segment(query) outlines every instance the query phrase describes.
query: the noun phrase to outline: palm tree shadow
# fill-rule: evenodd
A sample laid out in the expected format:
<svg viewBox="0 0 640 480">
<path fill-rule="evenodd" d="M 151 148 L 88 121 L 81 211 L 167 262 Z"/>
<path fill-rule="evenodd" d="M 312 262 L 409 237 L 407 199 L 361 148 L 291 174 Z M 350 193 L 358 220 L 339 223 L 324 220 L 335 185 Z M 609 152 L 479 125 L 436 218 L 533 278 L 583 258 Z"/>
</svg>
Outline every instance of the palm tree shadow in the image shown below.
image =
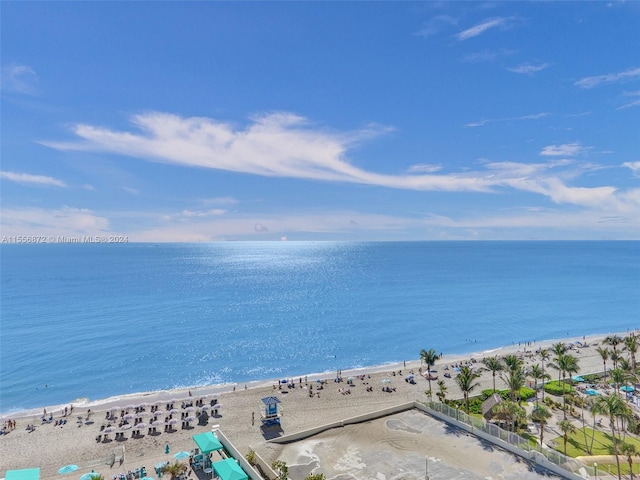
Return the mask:
<svg viewBox="0 0 640 480">
<path fill-rule="evenodd" d="M 466 435 L 466 432 L 458 427 L 451 425 L 447 423 L 446 425 L 445 423 L 444 429 L 445 433 L 449 435 L 454 435 L 458 437 L 463 436 L 461 435 Z"/>
</svg>

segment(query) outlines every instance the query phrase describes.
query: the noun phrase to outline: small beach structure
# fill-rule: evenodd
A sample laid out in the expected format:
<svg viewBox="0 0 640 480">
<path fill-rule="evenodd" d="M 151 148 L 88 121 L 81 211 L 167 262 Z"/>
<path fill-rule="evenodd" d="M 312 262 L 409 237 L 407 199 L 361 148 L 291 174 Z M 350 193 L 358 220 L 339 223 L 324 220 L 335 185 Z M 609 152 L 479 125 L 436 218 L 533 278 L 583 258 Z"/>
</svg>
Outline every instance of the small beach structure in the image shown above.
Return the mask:
<svg viewBox="0 0 640 480">
<path fill-rule="evenodd" d="M 217 450 L 221 450 L 223 446 L 217 438 L 210 432 L 207 432 L 191 436 L 197 446 L 203 454 L 207 454 Z"/>
<path fill-rule="evenodd" d="M 5 480 L 40 480 L 40 468 L 31 468 L 29 469 L 7 470 L 5 476 Z"/>
<path fill-rule="evenodd" d="M 248 476 L 240 466 L 236 460 L 232 458 L 226 458 L 226 459 L 216 462 L 212 464 L 213 469 L 218 477 L 222 480 L 248 480 Z"/>
<path fill-rule="evenodd" d="M 503 402 L 502 397 L 498 393 L 494 393 L 483 401 L 481 405 L 482 414 L 485 420 L 489 421 L 493 416 L 493 407 Z"/>
<path fill-rule="evenodd" d="M 278 410 L 278 404 L 281 403 L 277 397 L 271 396 L 262 398 L 263 406 L 261 410 L 261 419 L 263 426 L 267 427 L 276 425 L 280 425 L 281 414 Z"/>
</svg>

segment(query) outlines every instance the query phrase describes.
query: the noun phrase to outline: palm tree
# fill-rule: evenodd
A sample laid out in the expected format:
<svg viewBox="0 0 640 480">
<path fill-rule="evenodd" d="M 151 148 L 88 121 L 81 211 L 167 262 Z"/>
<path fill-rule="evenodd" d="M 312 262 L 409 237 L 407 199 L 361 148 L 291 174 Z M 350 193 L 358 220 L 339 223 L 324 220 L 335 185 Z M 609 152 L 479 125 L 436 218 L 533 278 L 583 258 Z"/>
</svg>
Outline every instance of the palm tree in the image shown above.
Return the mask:
<svg viewBox="0 0 640 480">
<path fill-rule="evenodd" d="M 617 351 L 618 345 L 623 344 L 623 340 L 620 336 L 616 335 L 612 335 L 605 338 L 603 342 L 609 345 L 613 348 L 613 354 L 617 354 L 616 355 L 617 359 L 611 358 L 614 363 L 614 368 L 618 367 L 617 366 L 617 360 L 620 358 L 617 356 L 618 352 L 618 349 Z"/>
<path fill-rule="evenodd" d="M 624 443 L 621 447 L 621 453 L 626 456 L 629 466 L 630 476 L 630 480 L 633 480 L 634 476 L 633 475 L 633 470 L 632 466 L 633 462 L 633 457 L 638 454 L 635 444 Z"/>
<path fill-rule="evenodd" d="M 543 446 L 543 440 L 544 428 L 552 414 L 543 406 L 536 406 L 530 415 L 530 419 L 535 423 L 539 425 L 540 433 L 540 445 Z"/>
<path fill-rule="evenodd" d="M 432 399 L 431 378 L 431 368 L 439 357 L 434 349 L 425 350 L 423 348 L 420 352 L 420 359 L 426 364 L 428 377 L 427 377 L 429 384 L 429 393 L 430 399 Z"/>
<path fill-rule="evenodd" d="M 566 419 L 566 395 L 564 395 L 564 384 L 567 376 L 571 375 L 579 371 L 578 359 L 572 355 L 568 354 L 562 354 L 557 358 L 557 362 L 554 366 L 554 368 L 558 369 L 559 375 L 559 384 L 560 382 L 560 376 L 562 376 L 563 402 L 563 418 Z"/>
<path fill-rule="evenodd" d="M 91 480 L 105 480 L 105 478 L 102 474 L 94 472 L 93 471 L 90 475 Z"/>
<path fill-rule="evenodd" d="M 285 461 L 277 460 L 272 463 L 272 468 L 278 475 L 278 480 L 287 480 L 288 476 L 288 467 Z"/>
<path fill-rule="evenodd" d="M 177 461 L 166 465 L 162 468 L 162 472 L 170 475 L 172 480 L 174 480 L 181 475 L 187 471 L 188 469 L 187 465 Z"/>
<path fill-rule="evenodd" d="M 636 366 L 636 360 L 635 356 L 638 350 L 638 339 L 635 334 L 628 335 L 630 336 L 625 337 L 623 341 L 625 346 L 624 349 L 629 352 L 630 359 L 631 363 L 631 367 L 635 372 Z"/>
<path fill-rule="evenodd" d="M 514 401 L 505 401 L 493 406 L 492 412 L 495 417 L 506 422 L 508 426 L 508 431 L 515 431 L 516 422 L 520 423 L 526 419 L 526 413 L 524 409 Z"/>
<path fill-rule="evenodd" d="M 610 358 L 613 363 L 613 369 L 619 368 L 618 367 L 618 363 L 624 358 L 621 353 L 616 351 L 612 351 L 610 354 Z"/>
<path fill-rule="evenodd" d="M 476 372 L 472 371 L 470 367 L 465 365 L 466 366 L 461 367 L 460 371 L 455 378 L 455 380 L 461 391 L 463 392 L 466 409 L 466 413 L 469 414 L 469 395 L 472 390 L 480 384 L 474 381 L 479 378 L 480 374 Z"/>
<path fill-rule="evenodd" d="M 546 378 L 550 379 L 550 376 L 545 376 L 545 361 L 549 359 L 549 354 L 548 350 L 544 349 L 539 350 L 539 354 L 541 358 L 541 368 L 543 373 L 543 377 Z M 542 390 L 542 399 L 544 402 L 545 394 L 544 387 Z"/>
<path fill-rule="evenodd" d="M 538 379 L 542 380 L 544 385 L 544 381 L 550 379 L 550 375 L 546 374 L 539 364 L 536 364 L 531 366 L 528 373 L 533 379 L 534 389 L 536 392 L 536 405 L 538 405 L 538 399 L 537 395 L 538 385 Z M 543 390 L 544 393 L 544 387 Z"/>
<path fill-rule="evenodd" d="M 620 464 L 619 459 L 618 440 L 616 436 L 616 419 L 628 419 L 632 418 L 632 411 L 625 401 L 616 395 L 599 396 L 594 403 L 593 412 L 594 414 L 602 414 L 608 416 L 610 421 L 611 434 L 613 445 L 613 452 L 616 458 L 618 474 L 618 479 L 621 480 Z"/>
<path fill-rule="evenodd" d="M 445 403 L 446 391 L 447 393 L 447 388 L 446 384 L 444 380 L 438 380 L 437 384 L 439 389 L 439 390 L 436 395 L 441 403 Z"/>
<path fill-rule="evenodd" d="M 563 420 L 557 424 L 563 434 L 564 446 L 564 455 L 567 456 L 567 444 L 569 435 L 573 434 L 577 430 L 571 421 L 567 420 Z"/>
<path fill-rule="evenodd" d="M 610 371 L 612 381 L 614 385 L 616 395 L 619 395 L 619 389 L 631 379 L 631 375 L 620 368 L 617 368 Z"/>
<path fill-rule="evenodd" d="M 510 393 L 510 397 L 513 402 L 519 401 L 519 397 L 518 393 L 525 384 L 526 380 L 524 369 L 520 367 L 514 370 L 510 370 L 507 372 L 507 376 L 502 378 L 508 386 Z"/>
<path fill-rule="evenodd" d="M 496 373 L 501 371 L 505 368 L 502 362 L 497 356 L 490 357 L 484 358 L 483 357 L 482 362 L 488 370 L 492 372 L 493 388 L 493 392 L 497 391 L 496 390 L 496 382 L 495 384 L 496 377 Z"/>
<path fill-rule="evenodd" d="M 600 355 L 603 361 L 604 379 L 605 384 L 606 382 L 607 376 L 607 372 L 606 363 L 609 358 L 610 352 L 606 347 L 598 347 L 596 350 Z"/>
</svg>

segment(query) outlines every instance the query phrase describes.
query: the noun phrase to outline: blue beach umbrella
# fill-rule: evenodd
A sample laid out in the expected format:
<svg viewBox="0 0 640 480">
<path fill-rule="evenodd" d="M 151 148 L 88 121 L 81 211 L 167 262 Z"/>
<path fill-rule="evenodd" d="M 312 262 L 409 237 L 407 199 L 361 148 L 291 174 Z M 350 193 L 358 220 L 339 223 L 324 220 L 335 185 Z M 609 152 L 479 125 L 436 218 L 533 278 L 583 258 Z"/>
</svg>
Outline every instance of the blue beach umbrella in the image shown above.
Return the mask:
<svg viewBox="0 0 640 480">
<path fill-rule="evenodd" d="M 620 390 L 627 392 L 631 392 L 635 391 L 635 388 L 631 386 L 624 386 L 620 387 Z"/>
<path fill-rule="evenodd" d="M 92 471 L 93 472 L 87 473 L 82 475 L 79 480 L 91 480 L 93 479 L 93 475 L 97 474 L 96 473 Z"/>
<path fill-rule="evenodd" d="M 187 458 L 190 456 L 190 453 L 186 451 L 181 451 L 174 454 L 174 458 L 177 460 Z"/>
<path fill-rule="evenodd" d="M 79 466 L 75 465 L 67 465 L 62 467 L 58 470 L 58 474 L 63 474 L 70 473 L 77 470 Z"/>
</svg>

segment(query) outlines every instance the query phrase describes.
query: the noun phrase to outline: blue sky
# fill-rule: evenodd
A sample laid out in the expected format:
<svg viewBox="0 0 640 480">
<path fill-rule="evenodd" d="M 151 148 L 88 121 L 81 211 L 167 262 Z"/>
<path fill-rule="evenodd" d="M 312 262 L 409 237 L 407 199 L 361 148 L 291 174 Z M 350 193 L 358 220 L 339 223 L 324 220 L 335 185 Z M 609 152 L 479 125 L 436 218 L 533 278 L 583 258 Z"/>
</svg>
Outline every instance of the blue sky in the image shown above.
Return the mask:
<svg viewBox="0 0 640 480">
<path fill-rule="evenodd" d="M 2 2 L 2 94 L 1 235 L 127 235 L 130 241 L 294 240 L 590 239 L 638 239 L 640 230 L 640 2 L 56 2 Z"/>
</svg>

